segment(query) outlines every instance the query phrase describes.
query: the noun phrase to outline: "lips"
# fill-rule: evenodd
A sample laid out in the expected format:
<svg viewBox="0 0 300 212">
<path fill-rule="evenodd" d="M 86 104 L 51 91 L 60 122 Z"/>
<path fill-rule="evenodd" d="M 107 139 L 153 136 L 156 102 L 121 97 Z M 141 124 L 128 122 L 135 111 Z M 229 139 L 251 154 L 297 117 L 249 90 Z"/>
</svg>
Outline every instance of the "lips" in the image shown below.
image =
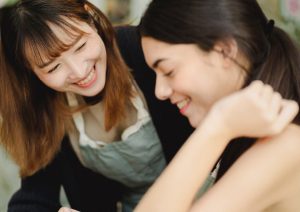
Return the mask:
<svg viewBox="0 0 300 212">
<path fill-rule="evenodd" d="M 89 73 L 86 78 L 83 79 L 76 83 L 78 86 L 83 87 L 85 88 L 90 86 L 92 83 L 93 85 L 93 83 L 96 78 L 96 72 L 94 67 Z"/>
<path fill-rule="evenodd" d="M 191 100 L 189 99 L 185 99 L 177 103 L 177 106 L 182 114 L 185 112 L 188 107 Z"/>
</svg>

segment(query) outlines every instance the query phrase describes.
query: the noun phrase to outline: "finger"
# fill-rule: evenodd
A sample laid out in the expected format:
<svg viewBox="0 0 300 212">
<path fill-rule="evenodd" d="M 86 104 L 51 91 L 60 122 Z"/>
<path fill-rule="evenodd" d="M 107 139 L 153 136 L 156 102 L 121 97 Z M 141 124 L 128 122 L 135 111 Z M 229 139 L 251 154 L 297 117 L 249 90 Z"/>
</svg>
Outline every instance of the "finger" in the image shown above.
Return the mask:
<svg viewBox="0 0 300 212">
<path fill-rule="evenodd" d="M 272 98 L 274 93 L 273 88 L 269 85 L 264 85 L 261 90 L 260 96 L 264 99 L 262 100 L 265 100 L 267 104 L 269 104 Z"/>
<path fill-rule="evenodd" d="M 295 101 L 289 100 L 283 100 L 281 110 L 277 119 L 273 127 L 273 129 L 274 133 L 278 133 L 282 131 L 289 123 L 293 121 L 294 117 L 295 118 L 299 111 L 299 106 Z"/>
<path fill-rule="evenodd" d="M 281 95 L 277 92 L 276 92 L 272 95 L 268 108 L 269 113 L 272 117 L 276 117 L 278 116 L 282 106 L 282 99 Z"/>
<path fill-rule="evenodd" d="M 264 83 L 262 81 L 256 80 L 252 82 L 246 89 L 251 91 L 252 92 L 260 93 L 264 85 Z"/>
<path fill-rule="evenodd" d="M 254 81 L 240 92 L 239 92 L 243 97 L 243 95 L 250 101 L 257 102 L 255 103 L 259 104 L 261 103 L 257 100 L 260 100 L 260 94 L 263 87 L 263 85 L 262 81 L 261 81 L 255 80 L 257 81 Z"/>
</svg>

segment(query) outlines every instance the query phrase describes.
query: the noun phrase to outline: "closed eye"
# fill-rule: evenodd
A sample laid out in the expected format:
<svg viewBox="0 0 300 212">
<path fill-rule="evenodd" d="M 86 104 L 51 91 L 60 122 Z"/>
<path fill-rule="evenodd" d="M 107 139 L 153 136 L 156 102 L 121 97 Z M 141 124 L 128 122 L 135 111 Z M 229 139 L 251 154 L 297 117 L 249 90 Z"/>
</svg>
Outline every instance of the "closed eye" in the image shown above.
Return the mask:
<svg viewBox="0 0 300 212">
<path fill-rule="evenodd" d="M 76 52 L 82 49 L 86 44 L 86 42 L 83 43 L 83 44 L 76 49 Z"/>
<path fill-rule="evenodd" d="M 47 73 L 51 73 L 55 71 L 59 66 L 61 64 L 57 64 L 57 65 L 48 71 Z"/>
<path fill-rule="evenodd" d="M 173 70 L 167 72 L 163 75 L 167 77 L 172 76 L 173 72 Z"/>
</svg>

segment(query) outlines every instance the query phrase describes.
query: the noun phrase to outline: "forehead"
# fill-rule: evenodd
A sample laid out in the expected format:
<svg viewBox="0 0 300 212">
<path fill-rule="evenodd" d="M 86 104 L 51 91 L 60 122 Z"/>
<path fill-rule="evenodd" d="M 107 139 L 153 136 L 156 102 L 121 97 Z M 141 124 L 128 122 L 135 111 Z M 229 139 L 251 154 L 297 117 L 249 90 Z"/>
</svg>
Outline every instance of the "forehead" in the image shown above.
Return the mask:
<svg viewBox="0 0 300 212">
<path fill-rule="evenodd" d="M 155 62 L 154 61 L 154 60 L 163 56 L 165 56 L 169 55 L 168 52 L 172 52 L 172 49 L 173 45 L 171 44 L 166 43 L 150 37 L 142 37 L 142 47 L 146 61 L 149 63 Z"/>
<path fill-rule="evenodd" d="M 80 36 L 84 34 L 89 34 L 93 32 L 93 30 L 91 26 L 84 22 L 68 20 L 66 21 L 69 22 L 72 27 L 69 27 L 71 28 L 66 30 L 66 28 L 64 27 L 56 25 L 58 24 L 48 23 L 48 25 L 51 30 L 55 35 L 58 38 L 65 43 L 71 43 L 75 41 L 73 40 Z"/>
<path fill-rule="evenodd" d="M 142 37 L 142 46 L 145 58 L 147 63 L 151 66 L 157 62 L 159 60 L 165 60 L 172 61 L 185 60 L 189 58 L 202 55 L 202 50 L 195 44 L 172 44 L 165 42 L 149 37 Z"/>
<path fill-rule="evenodd" d="M 156 49 L 157 50 L 164 49 L 168 47 L 172 46 L 172 45 L 156 39 L 151 37 L 142 37 L 142 46 L 144 51 L 147 52 L 151 50 L 152 51 Z"/>
</svg>

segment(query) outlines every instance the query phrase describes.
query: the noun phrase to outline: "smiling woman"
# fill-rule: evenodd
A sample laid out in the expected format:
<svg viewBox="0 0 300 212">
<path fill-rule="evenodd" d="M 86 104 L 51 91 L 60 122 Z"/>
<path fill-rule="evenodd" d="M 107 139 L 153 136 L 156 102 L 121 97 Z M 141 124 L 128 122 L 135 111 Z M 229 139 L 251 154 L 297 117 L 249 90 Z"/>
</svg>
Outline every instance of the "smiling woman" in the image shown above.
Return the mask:
<svg viewBox="0 0 300 212">
<path fill-rule="evenodd" d="M 201 121 L 214 103 L 224 96 L 236 91 L 242 86 L 244 73 L 240 71 L 240 66 L 236 65 L 230 67 L 231 71 L 227 72 L 222 71 L 222 54 L 219 53 L 219 49 L 226 47 L 220 43 L 211 54 L 207 54 L 194 45 L 172 45 L 167 43 L 161 42 L 149 37 L 143 37 L 142 42 L 146 61 L 156 72 L 156 84 L 155 95 L 161 100 L 170 99 L 171 103 L 175 104 L 179 107 L 181 114 L 188 117 L 191 125 L 194 127 L 198 127 Z M 241 62 L 243 58 L 236 59 Z M 211 95 L 206 95 L 209 90 Z M 194 77 L 199 74 L 202 77 Z M 181 52 L 185 52 L 184 56 Z"/>
<path fill-rule="evenodd" d="M 131 101 L 127 97 L 133 96 L 130 74 L 122 70 L 127 68 L 124 62 L 117 56 L 115 42 L 108 33 L 112 33 L 105 22 L 94 22 L 94 25 L 107 30 L 106 34 L 99 29 L 100 33 L 96 34 L 96 28 L 92 28 L 90 24 L 95 18 L 108 21 L 98 10 L 87 3 L 81 2 L 65 3 L 53 1 L 20 1 L 16 6 L 3 8 L 1 28 L 1 35 L 3 58 L 8 63 L 1 63 L 1 77 L 6 83 L 1 84 L 3 93 L 0 107 L 3 118 L 2 137 L 2 142 L 7 145 L 13 145 L 12 141 L 23 141 L 18 148 L 8 148 L 21 168 L 21 175 L 25 176 L 32 173 L 49 161 L 57 150 L 67 125 L 64 115 L 68 110 L 65 105 L 64 94 L 55 91 L 65 92 L 69 91 L 86 96 L 100 95 L 104 97 L 105 113 L 112 114 L 105 119 L 105 125 L 108 130 L 125 115 L 125 105 Z M 96 85 L 85 89 L 77 83 L 85 80 L 95 67 L 99 76 Z M 80 52 L 74 51 L 80 45 L 89 39 L 91 49 L 84 49 Z M 44 146 L 40 146 L 39 151 L 28 147 L 35 144 L 34 139 L 45 141 Z M 47 65 L 48 70 L 39 68 L 49 58 L 53 63 Z M 118 80 L 121 75 L 120 88 L 113 86 L 114 80 Z M 80 39 L 80 43 L 73 41 L 85 32 L 84 41 Z M 86 6 L 74 14 L 73 10 L 82 5 Z M 13 127 L 8 123 L 20 123 L 20 128 Z M 110 73 L 105 79 L 106 65 L 110 69 Z M 39 162 L 34 158 L 43 152 L 44 158 L 39 158 Z M 105 81 L 107 86 L 104 92 L 103 88 Z M 6 107 L 5 102 L 9 103 L 11 107 Z M 12 84 L 18 84 L 18 88 L 13 87 Z M 17 83 L 10 83 L 14 78 Z M 103 40 L 105 42 L 107 54 L 104 47 Z M 14 23 L 21 25 L 15 28 Z M 107 93 L 116 93 L 117 95 L 105 94 Z M 49 7 L 49 12 L 43 9 Z M 13 78 L 10 73 L 16 73 Z M 39 100 L 43 96 L 44 102 Z M 5 134 L 13 131 L 17 133 Z M 22 157 L 29 157 L 25 161 Z M 106 62 L 106 53 L 109 57 Z M 11 110 L 20 112 L 12 113 Z M 97 12 L 98 16 L 92 16 Z M 60 69 L 54 71 L 54 67 Z M 65 13 L 64 17 L 59 15 Z M 14 33 L 7 33 L 6 30 Z M 17 16 L 21 20 L 16 20 Z M 80 56 L 85 53 L 85 57 Z M 19 87 L 23 87 L 20 92 Z M 28 119 L 31 123 L 26 123 Z M 21 145 L 25 145 L 23 150 Z M 32 153 L 27 155 L 27 151 Z"/>
<path fill-rule="evenodd" d="M 249 212 L 256 211 L 289 212 L 300 211 L 299 199 L 300 195 L 299 167 L 300 159 L 300 116 L 299 112 L 300 92 L 300 55 L 298 47 L 282 29 L 274 25 L 274 20 L 268 20 L 255 0 L 152 0 L 141 21 L 140 30 L 142 37 L 142 46 L 147 64 L 154 70 L 156 76 L 155 95 L 162 100 L 169 100 L 178 107 L 182 115 L 186 117 L 195 129 L 173 160 L 145 195 L 137 207 L 136 212 L 194 211 L 209 212 L 215 211 L 230 212 Z M 199 200 L 195 201 L 196 193 L 207 177 L 217 173 L 216 182 Z"/>
<path fill-rule="evenodd" d="M 0 112 L 2 120 L 0 131 L 0 142 L 19 166 L 22 179 L 21 189 L 14 195 L 7 210 L 14 211 L 24 208 L 34 211 L 57 211 L 60 206 L 58 198 L 60 186 L 63 185 L 71 206 L 78 210 L 87 211 L 115 211 L 117 202 L 122 201 L 122 211 L 132 211 L 142 196 L 163 169 L 166 163 L 159 138 L 149 113 L 145 99 L 127 66 L 121 57 L 117 45 L 113 28 L 104 15 L 94 5 L 84 0 L 20 0 L 15 4 L 1 8 L 0 79 L 4 82 L 0 84 Z M 83 186 L 89 184 L 99 194 L 94 197 L 93 191 L 89 196 L 84 192 L 88 187 Z M 137 36 L 136 31 L 131 31 L 132 35 Z M 137 37 L 135 46 L 139 43 Z M 143 65 L 142 70 L 147 66 Z"/>
<path fill-rule="evenodd" d="M 37 41 L 32 40 L 31 42 L 27 41 L 27 45 L 25 48 L 31 65 L 34 72 L 43 83 L 52 89 L 63 92 L 72 92 L 86 96 L 94 96 L 103 90 L 105 84 L 107 63 L 106 52 L 104 44 L 102 40 L 97 34 L 96 29 L 85 23 L 77 23 L 72 20 L 65 20 L 73 25 L 70 29 L 61 29 L 60 27 L 53 24 L 49 24 L 50 28 L 54 34 L 54 36 L 62 40 L 53 39 L 47 46 L 51 46 L 52 48 L 40 49 L 41 48 Z M 38 46 L 32 46 L 33 43 Z M 59 50 L 64 52 L 60 54 Z"/>
</svg>

